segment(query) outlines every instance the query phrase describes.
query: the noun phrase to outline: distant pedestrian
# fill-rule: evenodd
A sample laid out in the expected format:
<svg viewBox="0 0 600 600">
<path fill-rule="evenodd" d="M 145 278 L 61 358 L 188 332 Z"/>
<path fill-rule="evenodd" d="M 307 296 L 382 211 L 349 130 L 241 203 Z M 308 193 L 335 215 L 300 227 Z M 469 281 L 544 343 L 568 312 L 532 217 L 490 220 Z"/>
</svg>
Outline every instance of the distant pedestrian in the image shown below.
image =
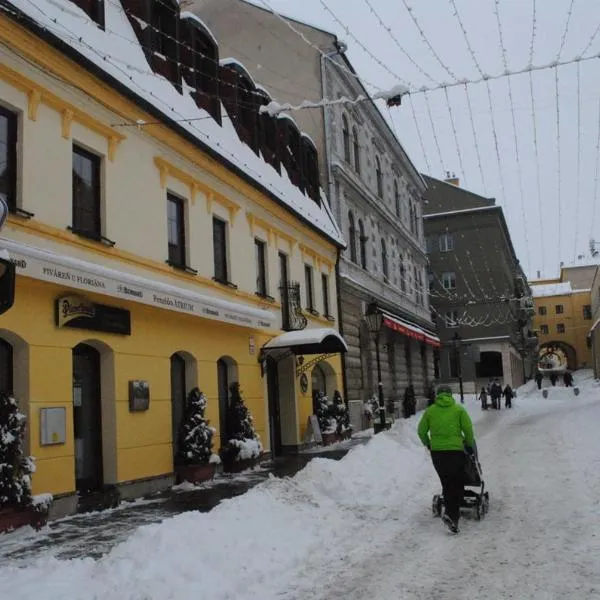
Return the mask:
<svg viewBox="0 0 600 600">
<path fill-rule="evenodd" d="M 436 394 L 436 388 L 435 381 L 432 380 L 429 385 L 427 397 L 428 397 L 428 406 L 430 406 L 435 402 Z"/>
<path fill-rule="evenodd" d="M 479 396 L 479 399 L 481 403 L 481 406 L 482 410 L 487 410 L 487 399 L 488 395 L 485 387 L 482 386 L 481 389 Z"/>
<path fill-rule="evenodd" d="M 541 390 L 543 379 L 543 374 L 538 370 L 535 375 L 535 380 L 539 391 L 540 388 Z"/>
<path fill-rule="evenodd" d="M 413 384 L 409 384 L 405 391 L 403 402 L 403 414 L 404 418 L 408 418 L 416 413 L 416 397 Z"/>
<path fill-rule="evenodd" d="M 572 387 L 573 385 L 573 377 L 570 371 L 566 371 L 563 376 L 563 379 L 565 387 Z"/>
<path fill-rule="evenodd" d="M 552 387 L 556 386 L 557 381 L 558 379 L 558 375 L 554 372 L 553 371 L 550 375 L 550 379 Z"/>
<path fill-rule="evenodd" d="M 512 405 L 513 391 L 510 385 L 508 384 L 507 384 L 503 392 L 503 394 L 505 398 L 505 407 L 508 408 L 512 408 Z"/>
<path fill-rule="evenodd" d="M 491 391 L 492 407 L 498 410 L 502 408 L 501 407 L 502 387 L 497 379 L 492 382 L 490 393 Z"/>
</svg>

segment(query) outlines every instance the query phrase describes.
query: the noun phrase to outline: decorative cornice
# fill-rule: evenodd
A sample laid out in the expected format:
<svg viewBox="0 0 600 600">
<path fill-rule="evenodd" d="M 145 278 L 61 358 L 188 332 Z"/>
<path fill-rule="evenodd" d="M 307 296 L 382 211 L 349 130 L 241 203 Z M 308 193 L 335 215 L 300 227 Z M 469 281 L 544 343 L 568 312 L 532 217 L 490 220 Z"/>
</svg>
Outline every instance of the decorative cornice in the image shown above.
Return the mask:
<svg viewBox="0 0 600 600">
<path fill-rule="evenodd" d="M 0 64 L 0 79 L 27 94 L 28 107 L 27 116 L 31 120 L 36 122 L 40 104 L 43 104 L 55 110 L 61 114 L 61 133 L 66 140 L 71 138 L 73 121 L 78 123 L 107 139 L 108 144 L 107 151 L 108 159 L 113 163 L 119 143 L 124 140 L 126 136 L 105 125 L 70 103 L 60 98 L 45 88 L 10 68 L 4 64 Z"/>
<path fill-rule="evenodd" d="M 191 205 L 194 205 L 197 192 L 200 191 L 205 195 L 207 212 L 212 214 L 212 205 L 214 201 L 228 210 L 229 214 L 229 225 L 233 226 L 236 214 L 240 209 L 240 205 L 215 190 L 206 184 L 161 157 L 155 156 L 154 162 L 160 173 L 160 184 L 163 189 L 168 188 L 168 178 L 169 176 L 179 181 L 188 187 Z"/>
</svg>

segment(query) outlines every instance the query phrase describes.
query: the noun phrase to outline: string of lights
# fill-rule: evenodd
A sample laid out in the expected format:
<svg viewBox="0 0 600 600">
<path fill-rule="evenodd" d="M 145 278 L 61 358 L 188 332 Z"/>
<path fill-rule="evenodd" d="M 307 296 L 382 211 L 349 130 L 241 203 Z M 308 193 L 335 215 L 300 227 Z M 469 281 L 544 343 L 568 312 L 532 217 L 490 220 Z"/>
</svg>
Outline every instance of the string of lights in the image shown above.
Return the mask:
<svg viewBox="0 0 600 600">
<path fill-rule="evenodd" d="M 434 140 L 442 170 L 443 174 L 445 171 L 444 163 L 439 141 L 437 135 L 435 124 L 432 116 L 430 104 L 428 95 L 426 94 L 424 95 L 425 103 L 426 107 Z"/>
<path fill-rule="evenodd" d="M 575 261 L 577 254 L 577 245 L 579 237 L 579 212 L 580 204 L 581 182 L 581 84 L 580 63 L 577 63 L 577 145 L 577 173 L 576 196 L 575 202 L 576 206 L 575 217 L 575 235 L 573 253 L 573 260 Z"/>
<path fill-rule="evenodd" d="M 559 49 L 557 55 L 556 60 L 559 61 L 561 57 L 565 44 L 568 33 L 572 15 L 573 13 L 573 9 L 575 0 L 571 0 L 567 16 L 565 28 L 562 36 Z"/>
<path fill-rule="evenodd" d="M 412 115 L 421 149 L 423 158 L 425 162 L 428 172 L 431 173 L 431 165 L 429 161 L 428 154 L 425 149 L 425 148 L 421 131 L 416 115 L 413 101 L 412 96 L 409 96 L 409 99 Z"/>
<path fill-rule="evenodd" d="M 475 148 L 480 176 L 485 195 L 489 194 L 482 164 L 481 155 L 479 147 L 478 138 L 476 131 L 471 100 L 469 90 L 466 84 L 464 86 L 464 90 L 467 102 L 468 111 L 471 127 L 473 137 L 474 147 Z"/>
<path fill-rule="evenodd" d="M 559 85 L 558 68 L 555 71 L 555 79 L 556 115 L 556 130 L 557 152 L 557 183 L 558 187 L 557 194 L 558 218 L 558 237 L 557 241 L 558 249 L 558 256 L 561 257 L 561 243 L 562 217 L 561 194 L 562 190 L 561 167 L 560 127 L 560 104 Z"/>
<path fill-rule="evenodd" d="M 373 6 L 371 0 L 364 0 L 372 15 L 376 18 L 380 25 L 388 34 L 394 43 L 402 53 L 419 72 L 433 83 L 437 85 L 437 81 L 429 74 L 416 62 L 411 53 L 408 52 L 402 45 L 390 26 L 385 24 L 382 18 Z"/>
<path fill-rule="evenodd" d="M 447 88 L 444 89 L 445 94 L 446 104 L 448 110 L 451 126 L 453 133 L 457 155 L 459 160 L 459 164 L 461 171 L 462 176 L 465 181 L 465 185 L 467 182 L 466 171 L 464 165 L 456 128 L 453 114 Z"/>
</svg>

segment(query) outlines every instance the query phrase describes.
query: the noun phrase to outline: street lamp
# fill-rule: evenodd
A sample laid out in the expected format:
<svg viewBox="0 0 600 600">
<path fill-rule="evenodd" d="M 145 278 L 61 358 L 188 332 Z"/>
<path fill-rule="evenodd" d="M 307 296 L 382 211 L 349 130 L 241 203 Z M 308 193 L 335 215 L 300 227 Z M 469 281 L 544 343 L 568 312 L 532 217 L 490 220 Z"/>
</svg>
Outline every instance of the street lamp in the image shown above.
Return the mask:
<svg viewBox="0 0 600 600">
<path fill-rule="evenodd" d="M 381 329 L 383 325 L 383 315 L 380 311 L 376 303 L 372 301 L 369 305 L 365 314 L 365 318 L 369 332 L 374 335 L 376 350 L 377 373 L 378 381 L 378 398 L 380 421 L 380 426 L 375 428 L 375 432 L 381 431 L 387 428 L 385 412 L 384 395 L 381 370 L 379 339 Z"/>
<path fill-rule="evenodd" d="M 462 380 L 462 370 L 461 351 L 462 339 L 456 331 L 453 337 L 453 343 L 457 364 L 459 384 L 460 395 L 461 403 L 464 403 L 463 378 Z"/>
</svg>

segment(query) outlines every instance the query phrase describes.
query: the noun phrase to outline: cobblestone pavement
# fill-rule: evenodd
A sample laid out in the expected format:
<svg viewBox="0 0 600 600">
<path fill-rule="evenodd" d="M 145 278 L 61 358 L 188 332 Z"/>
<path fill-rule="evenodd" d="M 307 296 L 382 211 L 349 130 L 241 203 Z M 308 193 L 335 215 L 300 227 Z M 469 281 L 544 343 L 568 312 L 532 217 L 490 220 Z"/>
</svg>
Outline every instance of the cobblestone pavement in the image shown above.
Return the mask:
<svg viewBox="0 0 600 600">
<path fill-rule="evenodd" d="M 69 559 L 86 557 L 97 558 L 105 554 L 113 547 L 127 538 L 137 527 L 158 522 L 183 512 L 193 510 L 208 512 L 225 499 L 240 495 L 268 478 L 271 474 L 277 477 L 293 476 L 314 458 L 319 457 L 338 460 L 344 456 L 351 447 L 366 442 L 366 437 L 348 441 L 329 451 L 306 453 L 263 462 L 252 470 L 232 475 L 225 474 L 217 476 L 213 481 L 191 489 L 186 487 L 173 489 L 155 496 L 121 504 L 117 508 L 75 515 L 51 522 L 38 533 L 28 527 L 0 536 L 0 559 L 17 563 L 50 555 L 60 559 Z"/>
</svg>

